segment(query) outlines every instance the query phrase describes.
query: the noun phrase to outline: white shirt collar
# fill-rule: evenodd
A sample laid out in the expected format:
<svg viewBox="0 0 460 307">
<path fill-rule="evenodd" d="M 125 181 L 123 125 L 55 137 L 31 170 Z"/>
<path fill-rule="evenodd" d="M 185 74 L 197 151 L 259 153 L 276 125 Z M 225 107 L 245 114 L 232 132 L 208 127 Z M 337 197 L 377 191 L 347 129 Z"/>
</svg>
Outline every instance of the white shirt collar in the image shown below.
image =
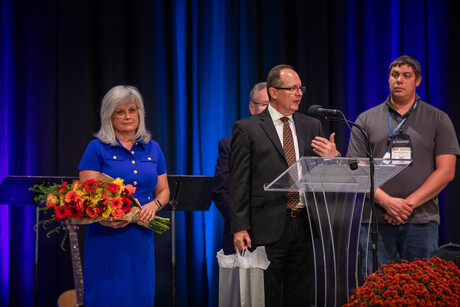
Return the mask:
<svg viewBox="0 0 460 307">
<path fill-rule="evenodd" d="M 273 122 L 280 121 L 282 117 L 288 117 L 293 124 L 293 115 L 286 116 L 282 114 L 277 110 L 270 105 L 272 104 L 269 104 L 268 109 L 269 112 Z"/>
</svg>

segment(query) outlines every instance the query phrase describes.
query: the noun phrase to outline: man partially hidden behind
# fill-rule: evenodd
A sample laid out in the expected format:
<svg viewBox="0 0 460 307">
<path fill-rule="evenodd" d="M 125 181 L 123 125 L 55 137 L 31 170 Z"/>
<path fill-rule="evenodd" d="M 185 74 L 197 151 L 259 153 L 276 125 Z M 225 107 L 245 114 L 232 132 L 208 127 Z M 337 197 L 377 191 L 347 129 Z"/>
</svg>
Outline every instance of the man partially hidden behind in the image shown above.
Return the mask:
<svg viewBox="0 0 460 307">
<path fill-rule="evenodd" d="M 222 243 L 222 248 L 225 255 L 234 254 L 233 235 L 230 230 L 230 216 L 229 210 L 230 205 L 229 192 L 229 185 L 230 171 L 229 167 L 230 159 L 230 146 L 232 137 L 228 136 L 220 140 L 218 146 L 218 157 L 216 165 L 213 186 L 213 201 L 225 219 Z M 266 82 L 260 82 L 253 86 L 249 96 L 249 108 L 251 115 L 259 114 L 261 112 L 268 106 L 269 101 Z"/>
<path fill-rule="evenodd" d="M 400 56 L 390 64 L 388 78 L 390 95 L 385 102 L 361 114 L 355 122 L 362 126 L 369 136 L 375 158 L 412 159 L 413 163 L 375 192 L 376 211 L 378 220 L 378 266 L 402 259 L 410 261 L 416 259 L 430 258 L 436 255 L 438 247 L 438 226 L 440 222 L 438 195 L 447 184 L 453 180 L 457 158 L 460 153 L 457 137 L 452 123 L 447 114 L 421 100 L 415 91 L 422 79 L 419 61 L 409 56 Z M 360 252 L 363 264 L 363 276 L 371 273 L 373 268 L 371 246 L 368 237 L 370 210 L 369 202 L 366 201 L 360 235 Z M 354 129 L 351 134 L 347 156 L 367 157 L 367 151 L 362 134 Z"/>
<path fill-rule="evenodd" d="M 298 108 L 305 90 L 298 75 L 290 65 L 278 65 L 271 69 L 268 75 L 267 85 L 270 101 L 269 105 L 262 113 L 236 122 L 233 127 L 230 164 L 230 216 L 231 228 L 234 235 L 234 245 L 236 250 L 240 251 L 246 248 L 265 246 L 270 265 L 264 272 L 265 306 L 281 306 L 281 290 L 283 288 L 284 306 L 310 306 L 309 298 L 313 271 L 311 236 L 304 201 L 297 192 L 289 194 L 285 193 L 265 192 L 263 186 L 275 179 L 302 156 L 338 156 L 333 133 L 329 140 L 325 138 L 321 124 L 318 120 L 296 112 Z"/>
</svg>

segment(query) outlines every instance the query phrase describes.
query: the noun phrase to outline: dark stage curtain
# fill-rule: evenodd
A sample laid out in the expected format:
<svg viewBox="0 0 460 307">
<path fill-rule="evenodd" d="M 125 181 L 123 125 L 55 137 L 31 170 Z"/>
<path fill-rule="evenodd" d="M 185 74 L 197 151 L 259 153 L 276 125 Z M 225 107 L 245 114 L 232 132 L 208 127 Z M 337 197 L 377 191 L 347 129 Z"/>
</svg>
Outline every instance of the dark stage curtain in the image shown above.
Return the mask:
<svg viewBox="0 0 460 307">
<path fill-rule="evenodd" d="M 168 174 L 213 175 L 219 138 L 230 135 L 233 121 L 249 116 L 248 103 L 249 91 L 254 84 L 265 79 L 270 68 L 281 63 L 293 64 L 307 88 L 300 111 L 305 113 L 311 103 L 342 110 L 349 120 L 355 120 L 359 113 L 385 100 L 388 94 L 388 66 L 393 59 L 402 54 L 412 55 L 421 62 L 423 80 L 417 92 L 424 100 L 448 113 L 460 135 L 460 109 L 456 100 L 460 66 L 460 3 L 455 0 L 330 1 L 278 0 L 262 1 L 240 0 L 104 1 L 98 0 L 64 1 L 0 0 L 0 180 L 10 175 L 78 176 L 77 166 L 87 145 L 99 127 L 99 105 L 104 94 L 116 84 L 136 85 L 145 98 L 148 127 L 166 155 Z M 220 248 L 223 220 L 213 204 L 208 212 L 177 213 L 177 306 L 217 306 L 218 270 L 215 254 Z M 0 306 L 32 306 L 35 233 L 34 235 L 35 211 L 32 205 L 6 205 L 0 205 Z M 64 290 L 73 287 L 69 252 L 59 251 L 59 237 L 48 239 L 40 233 L 39 274 L 39 306 L 54 306 L 57 298 Z M 456 203 L 460 197 L 459 172 L 456 178 L 440 196 L 441 215 L 440 244 L 451 242 L 460 243 L 460 208 Z M 157 306 L 168 306 L 171 300 L 171 259 L 169 233 L 157 237 Z M 326 131 L 337 132 L 336 140 L 341 151 L 346 152 L 349 132 L 344 125 L 325 123 Z"/>
</svg>

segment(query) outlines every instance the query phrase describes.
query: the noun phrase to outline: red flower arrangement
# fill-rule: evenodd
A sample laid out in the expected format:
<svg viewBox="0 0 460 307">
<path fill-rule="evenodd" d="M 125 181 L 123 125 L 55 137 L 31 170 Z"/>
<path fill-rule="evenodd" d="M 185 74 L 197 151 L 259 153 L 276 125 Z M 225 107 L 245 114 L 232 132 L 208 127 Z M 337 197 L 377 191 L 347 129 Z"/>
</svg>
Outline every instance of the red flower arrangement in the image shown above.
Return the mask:
<svg viewBox="0 0 460 307">
<path fill-rule="evenodd" d="M 378 271 L 365 277 L 366 282 L 360 287 L 351 291 L 354 293 L 345 306 L 456 306 L 460 306 L 460 271 L 458 267 L 450 261 L 448 262 L 437 257 L 433 257 L 430 259 L 416 260 L 410 263 L 405 260 L 401 260 L 401 263 L 390 262 L 390 264 L 381 266 Z"/>
<path fill-rule="evenodd" d="M 140 221 L 139 218 L 141 207 L 137 200 L 133 196 L 136 188 L 131 185 L 124 185 L 123 180 L 119 178 L 115 179 L 103 174 L 96 180 L 89 179 L 84 183 L 77 180 L 70 184 L 66 182 L 49 186 L 35 184 L 31 189 L 36 195 L 36 199 L 41 203 L 45 203 L 46 206 L 38 209 L 42 211 L 52 210 L 51 218 L 41 221 L 34 227 L 37 228 L 40 224 L 46 229 L 46 225 L 54 221 L 59 222 L 59 225 L 47 233 L 48 238 L 53 232 L 59 232 L 64 227 L 64 222 L 70 219 L 72 224 L 87 224 L 101 221 L 110 218 L 114 218 L 114 220 L 125 220 L 130 222 L 134 222 L 142 226 L 147 227 L 160 234 L 169 229 L 169 219 L 157 216 L 149 223 Z M 60 246 L 63 246 L 64 240 Z"/>
</svg>

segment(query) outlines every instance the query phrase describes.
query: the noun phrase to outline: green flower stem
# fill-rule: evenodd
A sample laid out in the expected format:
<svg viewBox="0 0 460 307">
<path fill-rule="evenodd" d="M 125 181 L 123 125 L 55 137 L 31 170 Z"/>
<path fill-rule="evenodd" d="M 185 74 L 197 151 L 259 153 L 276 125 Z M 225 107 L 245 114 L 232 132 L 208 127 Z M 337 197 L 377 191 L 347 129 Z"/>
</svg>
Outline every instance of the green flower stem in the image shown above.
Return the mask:
<svg viewBox="0 0 460 307">
<path fill-rule="evenodd" d="M 159 216 L 155 216 L 154 220 L 149 222 L 149 228 L 153 230 L 155 232 L 159 234 L 161 234 L 168 230 L 169 230 L 169 228 L 168 224 L 170 223 L 170 219 L 168 218 L 164 218 Z"/>
</svg>

